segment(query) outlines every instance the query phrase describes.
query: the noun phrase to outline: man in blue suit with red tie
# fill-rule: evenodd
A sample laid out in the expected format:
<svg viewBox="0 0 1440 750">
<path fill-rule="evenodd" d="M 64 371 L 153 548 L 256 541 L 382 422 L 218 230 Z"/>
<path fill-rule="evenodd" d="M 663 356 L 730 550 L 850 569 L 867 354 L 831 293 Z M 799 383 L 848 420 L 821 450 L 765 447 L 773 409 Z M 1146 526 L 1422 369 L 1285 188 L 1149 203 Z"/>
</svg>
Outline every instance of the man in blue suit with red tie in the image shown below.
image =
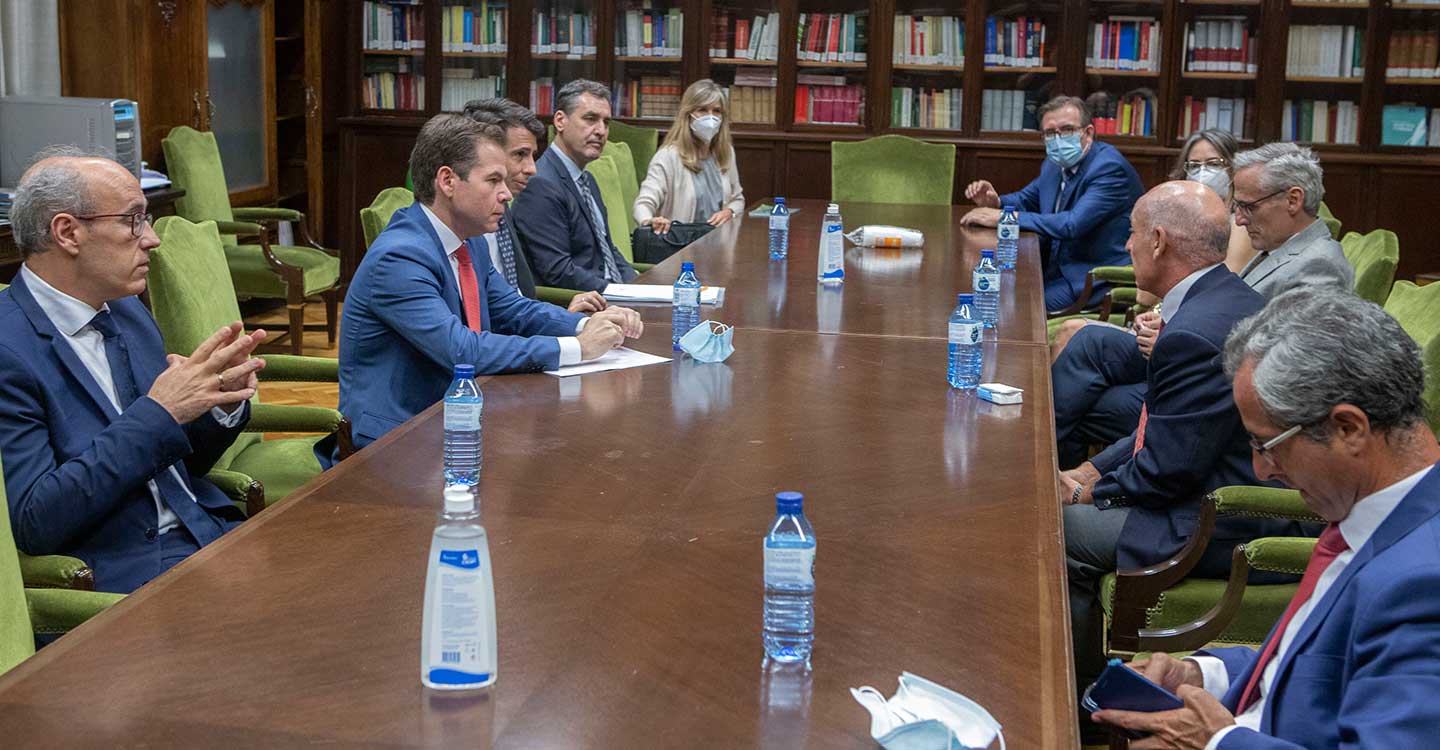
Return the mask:
<svg viewBox="0 0 1440 750">
<path fill-rule="evenodd" d="M 1234 376 L 1234 397 L 1251 442 L 1256 473 L 1297 488 L 1307 507 L 1330 522 L 1319 539 L 1293 600 L 1260 649 L 1220 647 L 1181 661 L 1162 654 L 1130 665 L 1185 700 L 1183 709 L 1152 713 L 1101 711 L 1094 719 L 1154 734 L 1142 747 L 1283 750 L 1346 748 L 1420 749 L 1436 747 L 1440 716 L 1440 540 L 1440 446 L 1426 421 L 1425 372 L 1418 346 L 1382 308 L 1331 286 L 1287 292 L 1237 327 L 1226 344 L 1226 370 Z"/>
<path fill-rule="evenodd" d="M 989 181 L 979 180 L 968 185 L 964 195 L 979 207 L 968 212 L 961 221 L 972 226 L 996 228 L 1003 206 L 1016 206 L 1021 229 L 1037 233 L 1041 239 L 1041 255 L 1044 266 L 1046 310 L 1063 311 L 1078 302 L 1093 304 L 1103 296 L 1104 286 L 1093 289 L 1089 300 L 1079 300 L 1087 274 L 1095 266 L 1130 264 L 1124 247 L 1130 230 L 1129 213 L 1145 190 L 1136 171 L 1114 147 L 1095 140 L 1095 130 L 1087 104 L 1076 97 L 1059 96 L 1042 105 L 1038 111 L 1047 158 L 1038 177 L 1016 193 L 999 196 Z"/>
<path fill-rule="evenodd" d="M 363 447 L 442 398 L 456 364 L 472 364 L 478 374 L 543 371 L 595 358 L 644 331 L 636 311 L 611 305 L 589 317 L 521 296 L 493 267 L 486 252 L 473 252 L 465 239 L 496 231 L 509 198 L 504 130 L 459 115 L 441 114 L 422 127 L 410 160 L 417 202 L 397 212 L 366 253 L 349 286 L 341 322 L 339 409 L 351 422 L 354 447 Z"/>
<path fill-rule="evenodd" d="M 18 548 L 32 555 L 61 554 L 80 558 L 92 568 L 96 590 L 127 594 L 222 535 L 244 518 L 228 497 L 203 477 L 244 427 L 263 361 L 247 356 L 265 337 L 264 330 L 243 335 L 239 321 L 219 330 L 187 357 L 168 355 L 155 322 L 136 295 L 145 289 L 149 252 L 160 243 L 150 226 L 145 197 L 135 176 L 114 161 L 57 148 L 25 172 L 16 191 L 11 219 L 24 262 L 12 285 L 0 293 L 0 447 L 11 521 Z"/>
</svg>

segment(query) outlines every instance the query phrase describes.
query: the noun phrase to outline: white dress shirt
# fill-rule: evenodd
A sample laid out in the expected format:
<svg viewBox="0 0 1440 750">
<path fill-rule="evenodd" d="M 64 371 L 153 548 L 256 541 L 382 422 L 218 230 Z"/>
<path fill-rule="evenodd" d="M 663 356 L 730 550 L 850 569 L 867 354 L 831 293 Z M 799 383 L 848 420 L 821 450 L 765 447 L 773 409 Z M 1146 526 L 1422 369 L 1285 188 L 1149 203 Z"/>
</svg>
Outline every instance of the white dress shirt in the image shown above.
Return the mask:
<svg viewBox="0 0 1440 750">
<path fill-rule="evenodd" d="M 459 289 L 459 262 L 455 252 L 465 243 L 427 206 L 421 204 L 422 211 L 430 222 L 443 247 L 448 248 L 447 255 L 453 279 Z M 582 359 L 581 347 L 576 337 L 557 337 L 559 348 L 559 366 L 563 367 L 580 363 Z M 490 256 L 498 269 L 498 250 L 495 243 L 494 233 L 484 235 Z M 577 336 L 584 328 L 589 318 L 583 316 L 576 326 L 575 331 Z"/>
<path fill-rule="evenodd" d="M 1188 275 L 1174 286 L 1164 295 L 1161 305 L 1161 320 L 1167 324 L 1180 307 L 1189 291 L 1200 278 L 1224 263 L 1216 263 L 1194 271 Z"/>
<path fill-rule="evenodd" d="M 108 311 L 108 304 L 103 304 L 101 310 L 94 309 L 88 304 L 56 289 L 22 264 L 20 271 L 37 304 L 68 343 L 88 372 L 100 387 L 118 415 L 122 410 L 117 397 L 102 334 L 89 324 L 99 312 Z M 157 509 L 157 528 L 159 534 L 165 534 L 180 524 L 179 519 L 163 500 L 155 481 L 150 479 L 147 484 Z M 211 413 L 222 426 L 229 428 L 237 424 L 245 410 L 236 408 L 232 414 L 219 407 L 213 407 Z M 168 469 L 193 502 L 197 500 L 172 464 Z"/>
<path fill-rule="evenodd" d="M 1339 524 L 1339 530 L 1348 547 L 1333 560 L 1320 576 L 1310 597 L 1300 607 L 1287 625 L 1273 656 L 1264 669 L 1259 685 L 1259 698 L 1236 718 L 1236 723 L 1217 732 L 1206 745 L 1207 749 L 1217 748 L 1225 736 L 1237 726 L 1259 731 L 1267 697 L 1280 664 L 1316 604 L 1321 601 L 1343 571 L 1405 496 L 1418 484 L 1432 468 L 1428 467 L 1359 501 Z M 1214 656 L 1188 657 L 1201 667 L 1205 691 L 1222 700 L 1230 686 L 1230 679 L 1223 661 Z"/>
</svg>

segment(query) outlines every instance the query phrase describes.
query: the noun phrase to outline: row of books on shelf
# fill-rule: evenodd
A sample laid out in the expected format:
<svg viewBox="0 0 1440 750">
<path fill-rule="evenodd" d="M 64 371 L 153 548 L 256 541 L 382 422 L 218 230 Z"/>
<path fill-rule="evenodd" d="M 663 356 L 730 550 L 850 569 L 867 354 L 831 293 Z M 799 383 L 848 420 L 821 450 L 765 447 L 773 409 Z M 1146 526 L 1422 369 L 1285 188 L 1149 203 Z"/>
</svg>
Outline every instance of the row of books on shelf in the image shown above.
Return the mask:
<svg viewBox="0 0 1440 750">
<path fill-rule="evenodd" d="M 755 15 L 753 19 L 732 18 L 730 14 L 721 12 L 715 15 L 713 20 L 710 47 L 710 57 L 726 59 L 761 60 L 773 61 L 778 59 L 779 14 Z"/>
<path fill-rule="evenodd" d="M 410 4 L 397 4 L 372 0 L 365 0 L 362 9 L 362 37 L 364 50 L 421 50 L 425 45 L 423 8 Z"/>
<path fill-rule="evenodd" d="M 1382 114 L 1382 145 L 1433 147 L 1440 146 L 1440 109 L 1424 107 L 1410 104 L 1385 105 Z"/>
<path fill-rule="evenodd" d="M 594 15 L 577 12 L 570 12 L 556 6 L 549 11 L 537 11 L 534 15 L 534 26 L 532 30 L 531 52 L 535 54 L 562 54 L 577 57 L 597 54 Z"/>
<path fill-rule="evenodd" d="M 481 0 L 479 7 L 454 4 L 445 6 L 442 13 L 442 52 L 452 52 L 503 53 L 507 51 L 507 28 L 508 8 L 506 3 Z"/>
<path fill-rule="evenodd" d="M 907 65 L 936 65 L 962 67 L 964 63 L 965 22 L 962 18 L 951 16 L 896 15 L 894 19 L 894 41 L 892 63 Z M 925 126 L 905 126 L 910 127 L 929 127 Z"/>
<path fill-rule="evenodd" d="M 1157 98 L 1152 90 L 1142 87 L 1118 97 L 1112 96 L 1105 92 L 1090 95 L 1087 100 L 1091 107 L 1093 123 L 1097 134 L 1148 137 L 1156 135 Z"/>
<path fill-rule="evenodd" d="M 612 88 L 612 111 L 615 116 L 660 119 L 672 119 L 677 112 L 684 87 L 681 79 L 677 76 L 641 76 L 622 82 L 617 82 Z"/>
<path fill-rule="evenodd" d="M 1038 94 L 1032 90 L 1019 90 L 985 89 L 982 93 L 981 129 L 988 131 L 1006 131 L 1039 130 L 1037 111 L 1039 105 Z"/>
<path fill-rule="evenodd" d="M 1390 46 L 1387 55 L 1386 76 L 1393 78 L 1437 78 L 1437 65 L 1440 65 L 1440 31 L 1429 29 L 1427 30 L 1397 30 L 1392 33 Z"/>
<path fill-rule="evenodd" d="M 1102 21 L 1092 22 L 1086 65 L 1092 68 L 1156 72 L 1160 70 L 1160 60 L 1163 50 L 1160 43 L 1160 22 L 1153 17 L 1112 16 Z"/>
<path fill-rule="evenodd" d="M 865 62 L 867 58 L 868 28 L 868 13 L 811 13 L 801 14 L 797 37 L 797 59 L 814 62 Z"/>
<path fill-rule="evenodd" d="M 1286 73 L 1291 76 L 1326 77 L 1350 78 L 1363 76 L 1363 29 L 1350 25 L 1294 25 L 1289 28 Z"/>
<path fill-rule="evenodd" d="M 1222 72 L 1255 74 L 1258 69 L 1258 50 L 1254 33 L 1248 27 L 1248 19 L 1243 16 L 1225 17 L 1196 17 L 1193 23 L 1187 23 L 1185 31 L 1185 72 Z"/>
<path fill-rule="evenodd" d="M 1253 116 L 1254 108 L 1250 100 L 1243 98 L 1211 97 L 1197 97 L 1185 96 L 1182 102 L 1179 120 L 1179 137 L 1184 138 L 1197 131 L 1209 129 L 1220 129 L 1231 133 L 1238 139 L 1245 138 L 1247 133 L 1253 132 Z"/>
<path fill-rule="evenodd" d="M 672 8 L 667 11 L 646 8 L 639 10 L 628 10 L 617 20 L 615 52 L 616 56 L 632 56 L 678 58 L 682 57 L 683 31 L 683 12 L 678 8 Z"/>
<path fill-rule="evenodd" d="M 1320 143 L 1353 144 L 1358 142 L 1359 119 L 1359 106 L 1353 101 L 1330 102 L 1313 100 L 1292 100 L 1286 99 L 1282 109 L 1282 123 L 1281 140 Z"/>
<path fill-rule="evenodd" d="M 961 128 L 963 105 L 963 94 L 960 88 L 937 89 L 931 88 L 904 87 L 891 89 L 891 127 L 952 130 Z"/>
<path fill-rule="evenodd" d="M 504 75 L 481 76 L 477 70 L 458 67 L 447 67 L 442 70 L 441 93 L 441 110 L 453 112 L 462 110 L 467 102 L 476 99 L 506 96 L 506 79 Z"/>
<path fill-rule="evenodd" d="M 861 124 L 865 98 L 864 84 L 848 84 L 843 76 L 831 76 L 800 74 L 797 79 L 794 101 L 795 123 L 854 125 Z"/>
<path fill-rule="evenodd" d="M 738 75 L 736 83 L 726 89 L 731 120 L 735 122 L 758 123 L 773 123 L 775 119 L 775 87 L 773 83 L 767 86 L 761 85 L 741 84 Z"/>
<path fill-rule="evenodd" d="M 1023 16 L 1008 18 L 991 16 L 986 18 L 984 63 L 988 66 L 1037 67 L 1044 65 L 1047 27 L 1042 19 Z"/>
<path fill-rule="evenodd" d="M 425 79 L 422 73 L 380 71 L 367 73 L 363 78 L 362 87 L 362 105 L 369 109 L 396 110 L 416 110 L 425 108 Z"/>
</svg>

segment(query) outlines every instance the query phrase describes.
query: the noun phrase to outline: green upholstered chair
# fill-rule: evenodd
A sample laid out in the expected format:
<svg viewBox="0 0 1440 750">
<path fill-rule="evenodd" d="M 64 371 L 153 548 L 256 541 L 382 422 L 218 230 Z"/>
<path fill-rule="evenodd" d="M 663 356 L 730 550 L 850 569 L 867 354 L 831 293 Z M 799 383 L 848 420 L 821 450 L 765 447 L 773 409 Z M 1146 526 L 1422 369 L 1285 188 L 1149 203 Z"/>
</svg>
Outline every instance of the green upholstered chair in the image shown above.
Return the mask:
<svg viewBox="0 0 1440 750">
<path fill-rule="evenodd" d="M 629 149 L 637 187 L 636 194 L 638 195 L 638 183 L 643 180 L 648 170 L 650 162 L 658 149 L 660 131 L 653 128 L 634 126 L 612 120 L 609 127 L 608 142 L 626 145 Z"/>
<path fill-rule="evenodd" d="M 1355 271 L 1354 291 L 1358 296 L 1381 305 L 1385 304 L 1390 292 L 1398 262 L 1398 237 L 1391 231 L 1378 229 L 1367 234 L 1348 232 L 1340 240 L 1342 249 Z"/>
<path fill-rule="evenodd" d="M 26 588 L 22 578 L 18 552 L 11 529 L 9 512 L 0 512 L 0 675 L 35 653 L 35 634 L 63 634 L 122 598 L 124 595 L 84 591 Z M 6 507 L 4 484 L 0 481 L 0 508 Z"/>
<path fill-rule="evenodd" d="M 632 153 L 629 145 L 624 142 L 611 140 L 605 145 L 604 153 L 615 153 L 617 171 L 620 181 L 622 201 L 626 219 L 625 230 L 633 233 L 638 224 L 633 217 L 633 207 L 638 195 L 641 178 L 628 169 L 620 168 L 633 163 Z"/>
<path fill-rule="evenodd" d="M 338 304 L 343 294 L 339 256 L 313 242 L 304 213 L 290 209 L 269 207 L 231 208 L 219 151 L 213 134 L 180 125 L 161 141 L 172 184 L 187 191 L 176 203 L 177 214 L 193 222 L 216 221 L 222 233 L 225 258 L 231 273 L 234 289 L 241 299 L 284 299 L 288 308 L 290 344 L 295 355 L 302 353 L 305 299 L 319 295 L 324 299 L 327 315 L 326 328 L 330 345 L 334 347 L 338 330 Z M 265 223 L 292 221 L 304 246 L 271 246 Z M 259 244 L 239 244 L 240 237 L 258 238 Z"/>
<path fill-rule="evenodd" d="M 1132 266 L 1101 266 L 1092 268 L 1087 274 L 1086 281 L 1078 300 L 1086 300 L 1091 296 L 1093 288 L 1100 283 L 1112 284 L 1098 306 L 1091 312 L 1082 312 L 1082 303 L 1078 301 L 1065 311 L 1050 313 L 1047 322 L 1047 337 L 1051 343 L 1064 322 L 1074 318 L 1083 318 L 1106 321 L 1116 325 L 1125 325 L 1131 322 L 1139 312 L 1150 308 L 1139 305 L 1134 271 Z"/>
<path fill-rule="evenodd" d="M 605 205 L 607 222 L 610 228 L 611 238 L 623 257 L 639 271 L 643 272 L 652 268 L 654 264 L 634 263 L 631 233 L 623 228 L 628 227 L 626 216 L 632 212 L 625 206 L 621 174 L 627 165 L 621 151 L 610 151 L 586 166 L 586 170 L 593 175 L 600 190 L 600 199 Z"/>
<path fill-rule="evenodd" d="M 180 217 L 165 217 L 157 221 L 155 229 L 162 243 L 151 252 L 149 284 L 151 307 L 169 352 L 186 355 L 223 325 L 240 319 L 229 275 L 222 272 L 224 252 L 219 231 L 214 222 L 194 224 Z M 257 396 L 252 399 L 252 415 L 245 431 L 216 463 L 214 468 L 250 477 L 262 485 L 261 497 L 246 504 L 250 515 L 279 501 L 322 470 L 312 450 L 316 441 L 340 428 L 341 414 L 334 409 L 304 406 L 266 405 Z M 259 373 L 266 381 L 337 382 L 339 365 L 335 359 L 266 355 L 267 366 Z M 263 440 L 262 432 L 302 432 L 321 433 L 313 437 Z"/>
<path fill-rule="evenodd" d="M 1326 204 L 1322 201 L 1319 207 L 1318 218 L 1324 221 L 1330 231 L 1332 237 L 1338 241 L 1341 236 L 1342 223 L 1330 210 Z"/>
<path fill-rule="evenodd" d="M 956 151 L 954 144 L 930 144 L 907 136 L 885 135 L 857 142 L 831 142 L 832 200 L 839 202 L 862 202 L 922 205 L 948 205 L 952 204 Z"/>
<path fill-rule="evenodd" d="M 367 249 L 388 225 L 391 218 L 396 211 L 409 206 L 415 202 L 413 193 L 409 188 L 387 188 L 379 193 L 369 206 L 360 210 L 360 217 L 365 238 Z"/>
</svg>

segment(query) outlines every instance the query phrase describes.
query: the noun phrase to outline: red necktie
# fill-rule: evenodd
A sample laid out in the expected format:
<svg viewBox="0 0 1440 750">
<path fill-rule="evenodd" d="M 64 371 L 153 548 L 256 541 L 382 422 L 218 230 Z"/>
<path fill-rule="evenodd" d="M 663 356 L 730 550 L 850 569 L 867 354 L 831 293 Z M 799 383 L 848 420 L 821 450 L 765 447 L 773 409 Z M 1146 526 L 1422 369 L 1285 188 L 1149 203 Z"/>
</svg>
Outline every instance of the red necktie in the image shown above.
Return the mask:
<svg viewBox="0 0 1440 750">
<path fill-rule="evenodd" d="M 481 332 L 481 311 L 477 278 L 470 257 L 467 246 L 463 244 L 455 251 L 455 256 L 458 262 L 458 273 L 462 302 L 462 308 L 465 314 L 467 326 L 473 331 L 477 333 Z"/>
<path fill-rule="evenodd" d="M 1142 403 L 1142 411 L 1136 431 L 1136 437 L 1132 453 L 1132 457 L 1140 452 L 1144 444 L 1145 430 L 1148 419 L 1148 405 Z M 1164 325 L 1163 319 L 1158 323 L 1157 330 L 1157 340 L 1159 330 L 1163 329 Z"/>
<path fill-rule="evenodd" d="M 1238 703 L 1236 715 L 1241 714 L 1258 699 L 1260 680 L 1269 661 L 1273 658 L 1288 625 L 1299 608 L 1311 597 L 1318 580 L 1334 559 L 1348 548 L 1337 523 L 1330 523 L 1319 538 L 1295 595 L 1277 626 L 1264 646 L 1251 677 Z"/>
</svg>

